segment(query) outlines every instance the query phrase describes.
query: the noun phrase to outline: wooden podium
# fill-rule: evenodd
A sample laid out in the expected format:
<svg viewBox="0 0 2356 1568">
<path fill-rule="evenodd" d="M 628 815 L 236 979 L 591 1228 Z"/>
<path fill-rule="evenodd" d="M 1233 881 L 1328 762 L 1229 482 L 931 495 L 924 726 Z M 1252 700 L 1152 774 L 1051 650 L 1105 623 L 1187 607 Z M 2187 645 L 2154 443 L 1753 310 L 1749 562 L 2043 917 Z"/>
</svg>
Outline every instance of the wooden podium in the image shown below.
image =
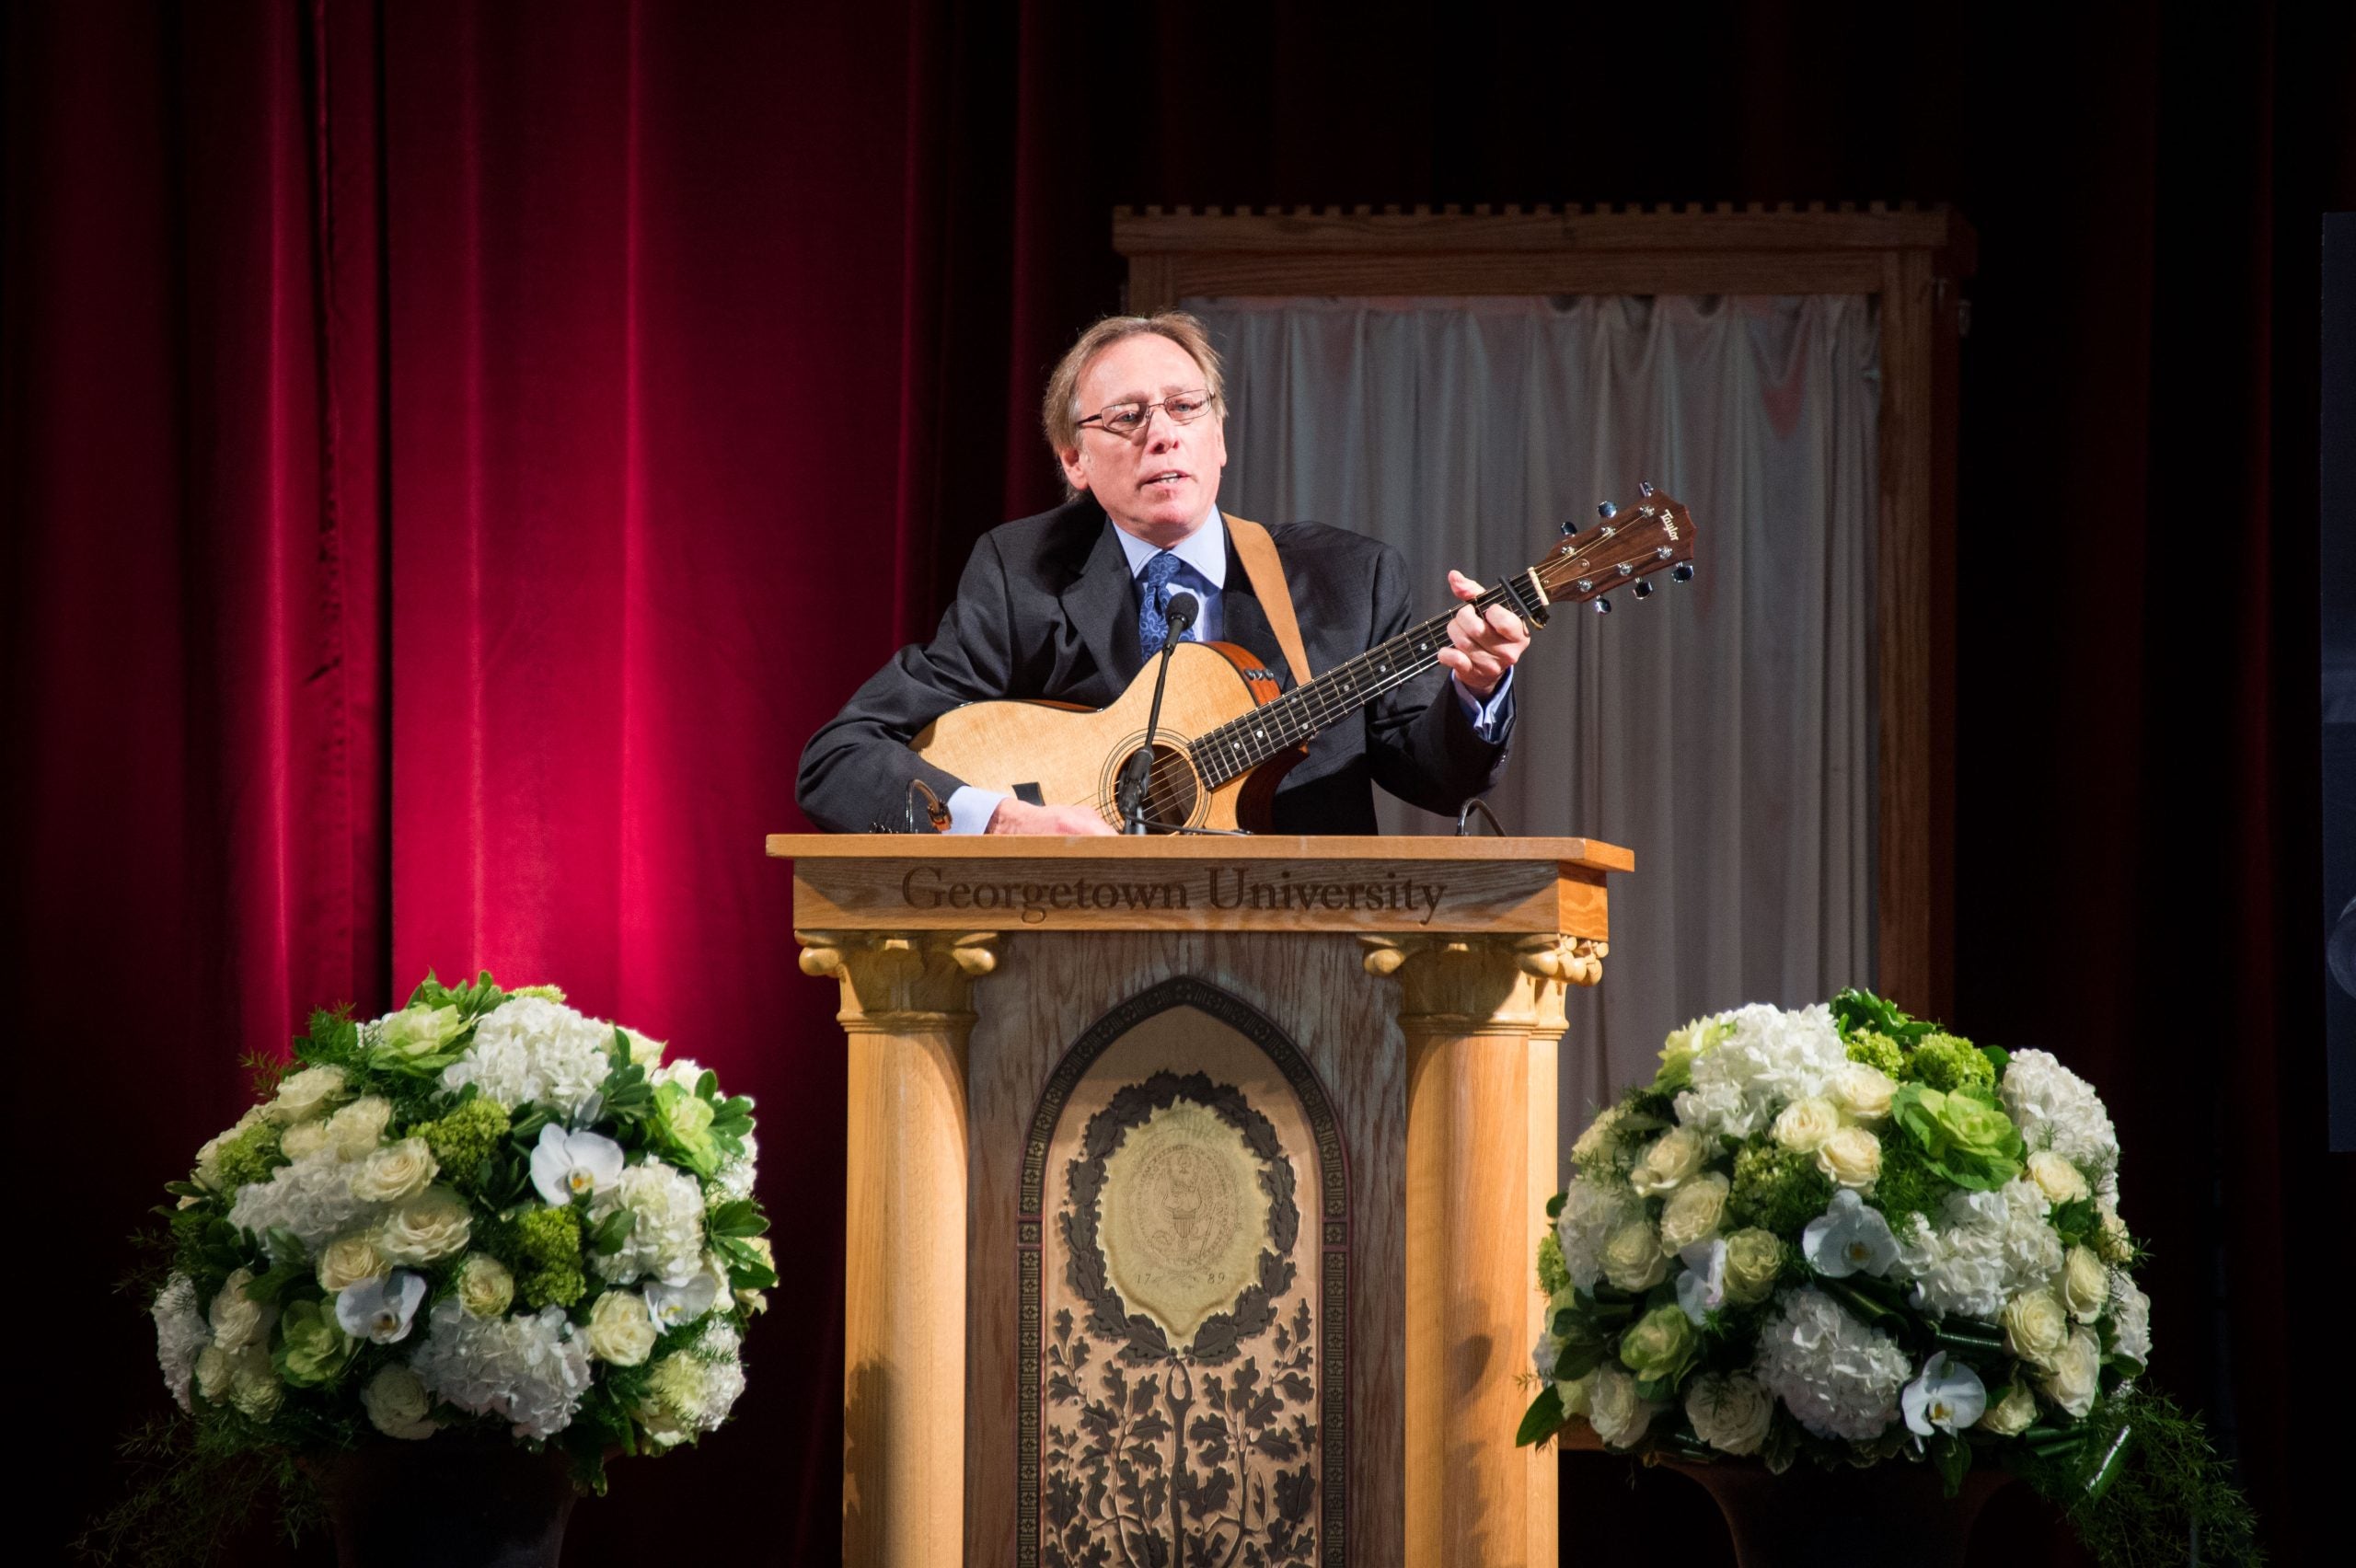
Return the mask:
<svg viewBox="0 0 2356 1568">
<path fill-rule="evenodd" d="M 1188 837 L 1049 839 L 775 835 L 768 852 L 791 860 L 802 969 L 838 979 L 849 1050 L 843 1561 L 903 1568 L 1075 1562 L 1100 1547 L 1109 1563 L 1277 1562 L 1534 1565 L 1557 1560 L 1553 1458 L 1513 1447 L 1542 1309 L 1532 1259 L 1556 1183 L 1556 1057 L 1565 986 L 1598 983 L 1606 949 L 1606 873 L 1633 869 L 1626 850 L 1578 838 Z"/>
</svg>

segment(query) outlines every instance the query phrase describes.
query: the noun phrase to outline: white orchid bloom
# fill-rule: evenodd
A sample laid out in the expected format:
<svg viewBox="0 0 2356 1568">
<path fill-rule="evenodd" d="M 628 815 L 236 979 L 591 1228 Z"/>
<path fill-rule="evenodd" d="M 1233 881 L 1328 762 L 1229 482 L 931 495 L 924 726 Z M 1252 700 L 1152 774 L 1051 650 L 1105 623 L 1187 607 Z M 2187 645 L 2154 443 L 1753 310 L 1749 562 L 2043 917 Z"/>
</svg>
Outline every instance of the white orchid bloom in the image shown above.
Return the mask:
<svg viewBox="0 0 2356 1568">
<path fill-rule="evenodd" d="M 1703 1322 L 1707 1313 L 1724 1304 L 1727 1248 L 1724 1239 L 1715 1238 L 1683 1248 L 1678 1255 L 1685 1269 L 1676 1283 L 1677 1300 L 1688 1318 L 1697 1326 Z"/>
<path fill-rule="evenodd" d="M 393 1343 L 403 1340 L 410 1331 L 414 1316 L 426 1296 L 426 1282 L 422 1275 L 406 1270 L 358 1281 L 341 1291 L 336 1297 L 336 1315 L 339 1324 L 351 1336 L 378 1343 Z"/>
<path fill-rule="evenodd" d="M 1979 1422 L 1986 1408 L 1986 1389 L 1981 1378 L 1967 1365 L 1951 1361 L 1945 1351 L 1931 1355 L 1919 1377 L 1904 1388 L 1900 1401 L 1908 1428 L 1920 1436 L 1931 1436 L 1935 1431 L 1955 1434 Z"/>
<path fill-rule="evenodd" d="M 565 1207 L 576 1197 L 589 1197 L 619 1181 L 625 1166 L 624 1149 L 614 1140 L 591 1132 L 568 1132 L 553 1122 L 544 1126 L 530 1160 L 531 1180 L 545 1201 L 552 1206 Z"/>
<path fill-rule="evenodd" d="M 1899 1260 L 1900 1249 L 1892 1229 L 1881 1213 L 1865 1206 L 1856 1191 L 1845 1189 L 1836 1193 L 1825 1213 L 1807 1224 L 1802 1235 L 1802 1250 L 1807 1260 L 1821 1276 L 1839 1278 L 1860 1273 L 1881 1276 Z"/>
<path fill-rule="evenodd" d="M 710 1311 L 721 1297 L 724 1283 L 709 1265 L 684 1285 L 675 1286 L 652 1278 L 641 1286 L 646 1306 L 657 1327 L 664 1332 L 695 1320 Z"/>
</svg>

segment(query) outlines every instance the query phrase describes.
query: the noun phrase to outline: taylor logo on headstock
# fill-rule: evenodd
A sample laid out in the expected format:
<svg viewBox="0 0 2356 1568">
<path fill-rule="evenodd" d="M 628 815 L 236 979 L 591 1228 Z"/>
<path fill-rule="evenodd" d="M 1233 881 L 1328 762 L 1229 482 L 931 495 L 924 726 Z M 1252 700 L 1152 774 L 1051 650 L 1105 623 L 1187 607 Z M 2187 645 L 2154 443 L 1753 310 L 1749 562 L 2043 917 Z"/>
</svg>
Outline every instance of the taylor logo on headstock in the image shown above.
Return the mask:
<svg viewBox="0 0 2356 1568">
<path fill-rule="evenodd" d="M 1146 821 L 1164 828 L 1265 828 L 1276 786 L 1316 734 L 1394 688 L 1437 669 L 1453 607 L 1287 692 L 1255 655 L 1231 643 L 1181 643 L 1172 655 L 1142 805 Z M 1057 705 L 1016 700 L 969 704 L 947 712 L 914 738 L 911 745 L 927 759 L 968 783 L 1043 804 L 1091 806 L 1116 827 L 1124 821 L 1115 795 L 1124 770 L 1144 745 L 1156 674 L 1149 665 L 1114 705 L 1092 714 Z M 1681 583 L 1692 578 L 1696 526 L 1683 504 L 1645 482 L 1627 504 L 1600 503 L 1600 523 L 1583 533 L 1565 522 L 1561 543 L 1526 570 L 1507 576 L 1473 601 L 1476 610 L 1499 604 L 1538 628 L 1564 603 L 1592 603 L 1599 613 L 1611 610 L 1611 594 L 1623 585 L 1639 603 L 1654 593 L 1657 573 Z"/>
</svg>

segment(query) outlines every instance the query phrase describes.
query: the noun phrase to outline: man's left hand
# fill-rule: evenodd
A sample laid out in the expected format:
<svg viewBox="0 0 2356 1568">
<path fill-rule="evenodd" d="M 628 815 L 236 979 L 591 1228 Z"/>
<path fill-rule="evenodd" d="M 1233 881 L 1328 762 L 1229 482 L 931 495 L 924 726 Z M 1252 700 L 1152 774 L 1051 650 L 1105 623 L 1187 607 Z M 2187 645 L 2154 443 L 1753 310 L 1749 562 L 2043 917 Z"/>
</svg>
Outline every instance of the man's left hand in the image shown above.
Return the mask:
<svg viewBox="0 0 2356 1568">
<path fill-rule="evenodd" d="M 1501 605 L 1491 605 L 1484 614 L 1472 605 L 1484 591 L 1483 585 L 1453 570 L 1448 574 L 1451 593 L 1465 603 L 1447 625 L 1451 646 L 1438 652 L 1437 661 L 1450 671 L 1458 686 L 1475 702 L 1485 702 L 1530 644 L 1530 632 L 1521 618 Z"/>
</svg>

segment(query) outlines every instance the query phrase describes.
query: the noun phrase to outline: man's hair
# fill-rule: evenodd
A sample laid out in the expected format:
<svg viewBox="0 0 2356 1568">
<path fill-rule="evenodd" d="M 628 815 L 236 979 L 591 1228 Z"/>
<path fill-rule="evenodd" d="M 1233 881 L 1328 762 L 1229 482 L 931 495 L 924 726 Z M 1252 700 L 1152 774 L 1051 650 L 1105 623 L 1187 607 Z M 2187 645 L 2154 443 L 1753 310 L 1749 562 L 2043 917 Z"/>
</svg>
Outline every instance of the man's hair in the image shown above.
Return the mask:
<svg viewBox="0 0 2356 1568">
<path fill-rule="evenodd" d="M 1048 444 L 1057 456 L 1078 446 L 1080 439 L 1078 386 L 1087 367 L 1098 354 L 1120 340 L 1147 333 L 1162 336 L 1184 350 L 1201 369 L 1214 416 L 1225 417 L 1221 359 L 1211 344 L 1202 322 L 1188 313 L 1172 310 L 1147 316 L 1116 316 L 1102 318 L 1084 331 L 1057 364 L 1048 380 L 1042 406 L 1043 426 Z"/>
</svg>

